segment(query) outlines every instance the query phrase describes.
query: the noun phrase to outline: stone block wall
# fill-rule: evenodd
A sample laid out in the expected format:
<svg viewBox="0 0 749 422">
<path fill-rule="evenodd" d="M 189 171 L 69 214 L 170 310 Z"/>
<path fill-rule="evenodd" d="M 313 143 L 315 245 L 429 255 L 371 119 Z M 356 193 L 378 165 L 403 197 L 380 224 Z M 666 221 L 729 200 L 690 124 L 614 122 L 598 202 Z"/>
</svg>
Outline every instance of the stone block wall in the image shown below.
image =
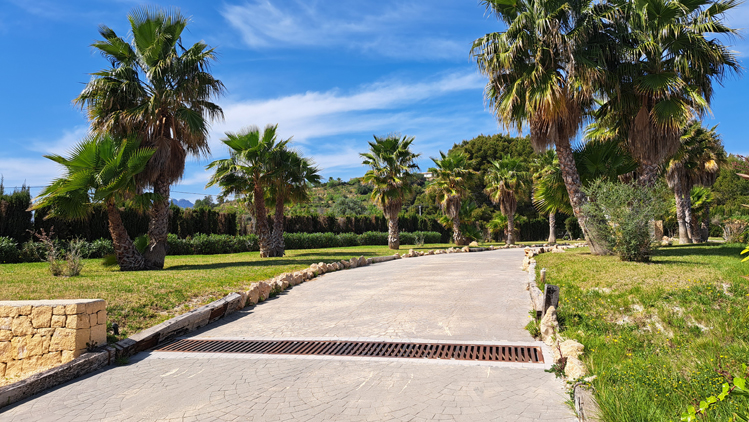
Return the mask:
<svg viewBox="0 0 749 422">
<path fill-rule="evenodd" d="M 74 300 L 6 301 L 0 301 L 0 377 L 14 378 L 54 367 L 68 362 L 84 353 L 89 346 L 106 346 L 106 301 L 98 299 L 91 300 L 79 299 Z"/>
</svg>

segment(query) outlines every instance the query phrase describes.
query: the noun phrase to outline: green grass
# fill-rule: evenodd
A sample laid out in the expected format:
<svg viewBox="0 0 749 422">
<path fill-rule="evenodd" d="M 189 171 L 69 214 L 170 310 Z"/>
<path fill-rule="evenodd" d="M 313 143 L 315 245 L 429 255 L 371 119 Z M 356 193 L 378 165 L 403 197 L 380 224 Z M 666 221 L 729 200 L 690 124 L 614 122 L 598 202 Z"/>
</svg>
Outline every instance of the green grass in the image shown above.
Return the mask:
<svg viewBox="0 0 749 422">
<path fill-rule="evenodd" d="M 305 250 L 289 250 L 284 258 L 260 258 L 258 252 L 221 255 L 167 256 L 164 271 L 121 272 L 114 268 L 106 268 L 101 265 L 101 260 L 85 260 L 85 266 L 79 277 L 52 277 L 46 263 L 0 264 L 0 298 L 7 300 L 69 299 L 82 298 L 98 298 L 107 300 L 108 322 L 117 322 L 121 330 L 122 338 L 228 294 L 246 288 L 253 282 L 268 279 L 285 272 L 300 270 L 313 263 L 337 261 L 362 256 L 369 257 L 395 254 L 386 246 L 360 246 L 356 247 Z M 405 253 L 411 248 L 423 250 L 446 248 L 451 245 L 424 245 L 418 248 L 406 245 L 401 246 L 400 253 Z"/>
<path fill-rule="evenodd" d="M 569 250 L 564 254 L 544 254 L 537 257 L 538 269 L 547 268 L 547 282 L 561 286 L 561 299 L 558 314 L 563 335 L 585 344 L 584 360 L 590 372 L 597 377 L 593 382 L 605 421 L 677 421 L 688 405 L 720 392 L 720 386 L 725 380 L 720 370 L 741 377 L 741 364 L 749 362 L 749 278 L 749 265 L 740 263 L 743 245 L 710 245 L 685 245 L 662 248 L 654 252 L 653 263 L 629 263 L 612 256 L 592 256 L 587 249 Z M 749 399 L 732 399 L 711 409 L 704 421 L 727 421 L 737 409 L 749 410 Z"/>
</svg>

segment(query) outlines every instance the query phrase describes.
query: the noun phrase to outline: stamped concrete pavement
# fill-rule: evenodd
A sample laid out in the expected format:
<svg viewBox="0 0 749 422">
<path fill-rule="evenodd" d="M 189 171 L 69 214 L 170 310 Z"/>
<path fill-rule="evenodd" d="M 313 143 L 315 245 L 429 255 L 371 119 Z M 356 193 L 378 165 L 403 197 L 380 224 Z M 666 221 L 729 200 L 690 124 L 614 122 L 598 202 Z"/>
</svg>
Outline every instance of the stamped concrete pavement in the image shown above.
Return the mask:
<svg viewBox="0 0 749 422">
<path fill-rule="evenodd" d="M 130 365 L 109 368 L 57 388 L 3 410 L 0 420 L 19 421 L 38 420 L 61 421 L 111 420 L 116 421 L 202 421 L 206 420 L 303 421 L 415 421 L 438 420 L 475 421 L 572 421 L 577 420 L 567 405 L 562 383 L 543 370 L 547 365 L 403 359 L 177 353 L 151 352 L 134 357 Z M 527 322 L 530 300 L 522 285 L 526 274 L 518 270 L 524 253 L 518 249 L 491 252 L 429 256 L 413 259 L 405 259 L 326 275 L 293 288 L 277 298 L 235 314 L 194 334 L 192 338 L 394 339 L 484 343 L 535 343 L 523 328 Z"/>
</svg>

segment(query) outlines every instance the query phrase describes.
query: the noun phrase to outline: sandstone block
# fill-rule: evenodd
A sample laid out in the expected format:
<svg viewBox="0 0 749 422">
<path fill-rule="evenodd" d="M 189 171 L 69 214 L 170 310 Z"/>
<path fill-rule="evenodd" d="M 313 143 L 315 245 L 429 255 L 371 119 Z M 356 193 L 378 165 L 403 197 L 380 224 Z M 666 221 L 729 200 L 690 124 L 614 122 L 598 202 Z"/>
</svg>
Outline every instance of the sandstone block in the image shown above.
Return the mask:
<svg viewBox="0 0 749 422">
<path fill-rule="evenodd" d="M 101 325 L 102 324 L 106 324 L 107 314 L 106 310 L 101 310 L 97 312 L 97 324 Z"/>
<path fill-rule="evenodd" d="M 6 365 L 6 363 L 0 363 L 0 378 L 5 377 Z"/>
<path fill-rule="evenodd" d="M 50 350 L 52 352 L 68 350 L 68 351 L 75 350 L 76 342 L 76 329 L 57 328 L 54 333 L 51 339 Z"/>
<path fill-rule="evenodd" d="M 11 317 L 0 317 L 0 330 L 12 330 L 12 326 L 13 318 Z"/>
<path fill-rule="evenodd" d="M 42 356 L 40 359 L 40 366 L 47 368 L 56 367 L 54 366 L 59 366 L 62 362 L 61 363 L 62 352 L 53 352 Z"/>
<path fill-rule="evenodd" d="M 13 360 L 13 357 L 11 351 L 11 342 L 9 341 L 2 341 L 4 342 L 0 342 L 0 361 L 5 362 L 7 362 Z"/>
<path fill-rule="evenodd" d="M 320 262 L 316 265 L 318 265 L 318 267 L 322 273 L 325 273 L 325 264 L 324 262 Z"/>
<path fill-rule="evenodd" d="M 11 341 L 11 350 L 10 352 L 14 360 L 20 360 L 25 358 L 30 355 L 28 355 L 28 336 L 24 336 L 22 337 L 14 337 Z"/>
<path fill-rule="evenodd" d="M 586 375 L 586 370 L 583 363 L 579 359 L 575 358 L 568 358 L 566 362 L 565 368 L 564 372 L 566 377 L 570 380 L 575 380 L 581 378 Z"/>
<path fill-rule="evenodd" d="M 584 349 L 584 345 L 574 340 L 567 340 L 559 344 L 559 350 L 561 350 L 562 355 L 569 358 L 578 358 L 582 354 Z"/>
<path fill-rule="evenodd" d="M 542 339 L 546 344 L 551 346 L 553 343 L 559 328 L 557 319 L 557 315 L 555 307 L 550 307 L 542 319 L 540 323 L 540 330 Z"/>
<path fill-rule="evenodd" d="M 85 329 L 90 327 L 90 319 L 88 314 L 76 314 L 74 315 L 68 315 L 66 322 L 66 328 L 75 329 Z"/>
<path fill-rule="evenodd" d="M 53 315 L 66 315 L 66 306 L 62 305 L 61 305 L 53 308 Z"/>
<path fill-rule="evenodd" d="M 90 345 L 91 333 L 91 329 L 77 329 L 75 337 L 75 349 L 78 350 L 85 349 Z"/>
<path fill-rule="evenodd" d="M 470 252 L 470 248 L 468 246 L 464 246 L 462 249 L 462 252 Z"/>
<path fill-rule="evenodd" d="M 471 241 L 473 242 L 470 242 L 468 246 L 473 247 L 477 247 L 479 246 L 477 242 L 475 241 Z"/>
<path fill-rule="evenodd" d="M 0 306 L 0 317 L 9 317 L 13 318 L 17 316 L 18 316 L 18 308 L 13 306 Z"/>
<path fill-rule="evenodd" d="M 263 281 L 258 283 L 260 291 L 260 300 L 262 301 L 268 299 L 270 295 L 271 289 L 272 289 L 269 283 Z"/>
<path fill-rule="evenodd" d="M 47 353 L 49 350 L 50 341 L 50 337 L 42 336 L 37 334 L 32 337 L 28 340 L 27 344 L 27 348 L 28 356 L 40 356 Z"/>
<path fill-rule="evenodd" d="M 64 364 L 72 361 L 76 356 L 77 358 L 76 351 L 63 350 L 61 354 L 61 364 Z"/>
<path fill-rule="evenodd" d="M 397 253 L 396 253 L 393 255 L 395 259 L 401 259 L 401 256 Z"/>
<path fill-rule="evenodd" d="M 8 378 L 13 378 L 21 375 L 22 371 L 23 361 L 16 360 L 14 361 L 7 362 L 6 366 L 5 377 Z"/>
<path fill-rule="evenodd" d="M 22 373 L 28 373 L 37 371 L 41 368 L 39 363 L 40 359 L 40 356 L 31 356 L 21 361 L 23 362 L 22 367 Z"/>
<path fill-rule="evenodd" d="M 252 283 L 249 290 L 247 291 L 248 297 L 248 303 L 252 305 L 253 305 L 257 304 L 260 298 L 260 291 L 259 284 L 257 283 Z"/>
<path fill-rule="evenodd" d="M 24 305 L 26 306 L 22 306 L 18 307 L 18 314 L 20 315 L 24 315 L 26 316 L 31 315 L 32 309 L 33 309 L 32 305 Z"/>
<path fill-rule="evenodd" d="M 106 325 L 98 325 L 91 328 L 90 333 L 90 343 L 95 346 L 101 346 L 106 345 L 107 341 Z"/>
<path fill-rule="evenodd" d="M 12 331 L 8 330 L 0 330 L 0 341 L 9 341 L 11 340 L 13 336 Z"/>
<path fill-rule="evenodd" d="M 309 270 L 313 272 L 316 275 L 323 273 L 317 264 L 311 264 L 309 268 Z"/>
<path fill-rule="evenodd" d="M 15 336 L 23 336 L 32 334 L 34 330 L 31 320 L 29 316 L 18 316 L 13 320 L 12 325 L 12 331 Z"/>
<path fill-rule="evenodd" d="M 106 301 L 104 300 L 98 300 L 88 303 L 89 307 L 89 313 L 97 313 L 100 311 L 104 311 L 106 308 Z"/>
<path fill-rule="evenodd" d="M 32 324 L 34 328 L 46 328 L 50 327 L 51 320 L 52 314 L 52 307 L 48 306 L 38 306 L 34 307 L 31 314 Z"/>
<path fill-rule="evenodd" d="M 50 325 L 52 328 L 56 328 L 65 327 L 67 318 L 64 314 L 62 315 L 54 315 L 52 316 Z"/>
<path fill-rule="evenodd" d="M 84 303 L 77 303 L 75 304 L 69 304 L 65 306 L 66 315 L 73 315 L 87 313 L 86 311 L 87 305 Z"/>
<path fill-rule="evenodd" d="M 350 268 L 356 268 L 358 265 L 358 259 L 356 258 L 351 258 L 349 262 L 350 266 Z"/>
</svg>

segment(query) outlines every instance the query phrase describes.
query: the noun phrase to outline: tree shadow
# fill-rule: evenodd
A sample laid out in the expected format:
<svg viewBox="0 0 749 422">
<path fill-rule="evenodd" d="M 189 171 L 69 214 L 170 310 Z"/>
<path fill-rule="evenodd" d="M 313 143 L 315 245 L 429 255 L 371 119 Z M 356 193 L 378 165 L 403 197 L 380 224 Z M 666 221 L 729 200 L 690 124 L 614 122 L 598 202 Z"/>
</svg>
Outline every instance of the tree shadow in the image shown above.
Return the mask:
<svg viewBox="0 0 749 422">
<path fill-rule="evenodd" d="M 298 257 L 308 257 L 315 256 L 323 258 L 328 257 L 337 257 L 348 256 L 347 254 L 343 254 L 339 252 L 322 252 L 318 253 L 306 253 L 294 254 L 291 256 Z M 359 252 L 355 253 L 351 253 L 351 257 L 357 256 L 356 257 L 362 256 L 369 257 L 377 256 L 377 252 Z M 339 261 L 344 258 L 339 258 L 341 259 L 336 259 Z"/>
<path fill-rule="evenodd" d="M 653 252 L 653 257 L 673 257 L 696 256 L 738 257 L 744 248 L 744 246 L 738 244 L 734 245 L 718 244 L 695 244 L 691 245 L 683 245 L 671 247 L 660 248 Z"/>
<path fill-rule="evenodd" d="M 268 258 L 267 260 L 251 261 L 228 262 L 197 264 L 177 265 L 168 267 L 167 270 L 195 270 L 218 269 L 253 266 L 259 267 L 291 265 L 298 264 L 304 264 L 309 265 L 316 261 L 310 260 L 308 264 L 306 260 L 301 260 L 279 259 Z"/>
</svg>

